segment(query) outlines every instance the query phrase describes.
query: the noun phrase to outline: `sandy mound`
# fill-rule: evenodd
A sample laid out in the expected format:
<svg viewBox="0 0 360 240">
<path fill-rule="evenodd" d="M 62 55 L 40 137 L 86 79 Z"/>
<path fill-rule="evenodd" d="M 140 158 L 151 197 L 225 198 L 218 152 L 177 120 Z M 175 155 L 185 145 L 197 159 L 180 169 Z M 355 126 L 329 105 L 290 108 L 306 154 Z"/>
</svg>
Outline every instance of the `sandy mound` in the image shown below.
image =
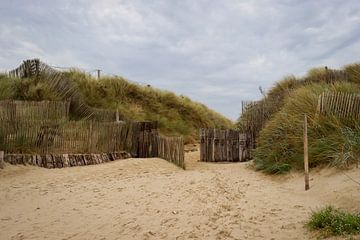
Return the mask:
<svg viewBox="0 0 360 240">
<path fill-rule="evenodd" d="M 272 239 L 306 239 L 314 237 L 303 226 L 312 210 L 325 205 L 330 204 L 350 210 L 360 210 L 360 186 L 352 181 L 344 174 L 335 170 L 327 169 L 311 173 L 311 189 L 305 193 L 302 175 L 297 173 L 280 177 L 268 176 L 250 169 L 248 163 L 218 164 L 198 162 L 199 152 L 191 152 L 186 155 L 187 172 L 161 159 L 126 159 L 99 165 L 50 170 L 40 168 L 20 166 L 8 166 L 0 172 L 0 239 Z M 349 176 L 360 181 L 360 169 L 356 169 L 345 172 Z"/>
</svg>

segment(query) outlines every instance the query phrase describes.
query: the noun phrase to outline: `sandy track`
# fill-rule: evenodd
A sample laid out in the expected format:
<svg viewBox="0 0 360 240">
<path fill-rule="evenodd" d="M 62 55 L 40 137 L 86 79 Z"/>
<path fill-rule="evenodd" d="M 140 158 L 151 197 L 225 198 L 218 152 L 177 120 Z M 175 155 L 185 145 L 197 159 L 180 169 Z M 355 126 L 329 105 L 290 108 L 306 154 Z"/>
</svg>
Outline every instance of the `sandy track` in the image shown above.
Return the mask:
<svg viewBox="0 0 360 240">
<path fill-rule="evenodd" d="M 184 171 L 161 159 L 134 159 L 122 160 L 100 165 L 49 170 L 40 168 L 19 166 L 9 166 L 0 173 L 0 239 L 307 239 L 315 237 L 303 226 L 312 209 L 329 204 L 351 210 L 360 210 L 360 187 L 344 175 L 333 170 L 323 170 L 311 174 L 311 188 L 307 193 L 303 189 L 303 176 L 299 174 L 292 174 L 285 177 L 270 177 L 249 168 L 248 163 L 226 164 L 212 164 L 198 162 L 198 151 L 186 155 L 188 170 Z M 360 180 L 360 169 L 354 169 L 346 173 L 354 178 Z"/>
</svg>

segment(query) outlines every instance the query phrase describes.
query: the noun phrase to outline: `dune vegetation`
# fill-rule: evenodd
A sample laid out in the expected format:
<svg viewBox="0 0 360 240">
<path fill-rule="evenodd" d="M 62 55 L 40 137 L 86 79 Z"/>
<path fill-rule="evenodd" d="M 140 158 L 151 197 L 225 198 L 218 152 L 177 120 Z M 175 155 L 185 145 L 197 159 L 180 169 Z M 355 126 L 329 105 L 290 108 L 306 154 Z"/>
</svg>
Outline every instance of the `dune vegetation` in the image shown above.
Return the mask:
<svg viewBox="0 0 360 240">
<path fill-rule="evenodd" d="M 310 229 L 315 230 L 320 230 L 324 237 L 332 235 L 339 235 L 356 234 L 360 234 L 360 213 L 349 213 L 339 209 L 337 209 L 331 206 L 327 206 L 322 209 L 313 212 L 307 225 Z"/>
<path fill-rule="evenodd" d="M 325 92 L 340 92 L 360 94 L 360 64 L 347 65 L 343 70 L 330 70 L 338 76 L 330 81 L 326 80 L 327 69 L 323 68 L 311 69 L 305 77 L 299 78 L 289 76 L 280 81 L 259 101 L 241 115 L 237 123 L 238 129 L 245 129 L 247 120 L 253 112 L 261 109 L 264 119 L 256 126 L 259 130 L 256 141 L 256 148 L 253 152 L 254 162 L 257 169 L 270 173 L 283 173 L 293 169 L 303 169 L 303 130 L 304 114 L 308 115 L 309 154 L 310 167 L 326 164 L 343 167 L 359 161 L 360 157 L 360 120 L 353 118 L 345 118 L 334 115 L 321 116 L 317 114 L 318 97 Z"/>
<path fill-rule="evenodd" d="M 194 142 L 198 135 L 198 128 L 204 127 L 211 128 L 229 128 L 233 127 L 233 123 L 222 115 L 210 109 L 203 104 L 196 102 L 185 96 L 177 95 L 171 92 L 154 88 L 149 85 L 142 85 L 131 82 L 121 77 L 114 77 L 106 76 L 98 80 L 82 72 L 75 70 L 64 72 L 64 76 L 69 80 L 75 83 L 76 91 L 81 93 L 83 99 L 89 106 L 102 109 L 119 110 L 120 114 L 125 120 L 142 121 L 157 121 L 159 128 L 162 133 L 170 136 L 174 135 L 178 135 L 184 136 L 186 142 Z M 0 74 L 0 99 L 33 100 L 33 101 L 50 100 L 63 100 L 58 93 L 41 78 L 27 78 L 21 79 L 11 78 L 4 74 Z M 70 113 L 73 118 L 77 118 L 77 113 Z"/>
</svg>

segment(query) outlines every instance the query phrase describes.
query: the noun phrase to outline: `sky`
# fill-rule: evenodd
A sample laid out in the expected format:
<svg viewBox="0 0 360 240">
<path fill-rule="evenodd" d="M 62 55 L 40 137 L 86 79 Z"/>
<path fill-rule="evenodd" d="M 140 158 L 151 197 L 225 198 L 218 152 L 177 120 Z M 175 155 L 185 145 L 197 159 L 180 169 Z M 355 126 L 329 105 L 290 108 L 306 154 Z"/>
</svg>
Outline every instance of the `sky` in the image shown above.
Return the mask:
<svg viewBox="0 0 360 240">
<path fill-rule="evenodd" d="M 260 87 L 267 91 L 276 81 L 289 74 L 301 76 L 313 67 L 326 66 L 334 69 L 360 60 L 360 1 L 356 0 L 293 0 L 257 0 L 252 1 L 230 0 L 103 0 L 95 1 L 45 0 L 41 1 L 29 0 L 0 0 L 0 71 L 8 71 L 18 66 L 24 59 L 39 58 L 44 62 L 54 66 L 67 67 L 78 67 L 88 72 L 100 68 L 105 75 L 120 75 L 133 81 L 176 92 L 203 103 L 233 120 L 237 119 L 241 111 L 241 101 L 261 99 Z"/>
</svg>

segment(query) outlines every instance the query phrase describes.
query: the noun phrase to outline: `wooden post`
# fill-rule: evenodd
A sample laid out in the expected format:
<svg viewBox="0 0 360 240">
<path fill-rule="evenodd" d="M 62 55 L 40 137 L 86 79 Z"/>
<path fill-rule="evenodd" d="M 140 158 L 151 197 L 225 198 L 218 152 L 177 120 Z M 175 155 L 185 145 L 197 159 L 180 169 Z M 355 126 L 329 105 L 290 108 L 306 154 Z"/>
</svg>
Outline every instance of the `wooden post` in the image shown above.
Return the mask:
<svg viewBox="0 0 360 240">
<path fill-rule="evenodd" d="M 120 121 L 119 111 L 117 108 L 116 113 L 116 122 L 119 123 Z"/>
<path fill-rule="evenodd" d="M 308 154 L 308 142 L 307 125 L 307 116 L 305 113 L 304 120 L 304 161 L 305 179 L 305 191 L 309 189 L 309 171 Z"/>
<path fill-rule="evenodd" d="M 4 151 L 0 151 L 0 169 L 3 169 L 4 167 Z"/>
<path fill-rule="evenodd" d="M 99 80 L 100 78 L 100 71 L 102 70 L 98 69 L 96 70 L 97 72 L 97 76 Z"/>
</svg>

